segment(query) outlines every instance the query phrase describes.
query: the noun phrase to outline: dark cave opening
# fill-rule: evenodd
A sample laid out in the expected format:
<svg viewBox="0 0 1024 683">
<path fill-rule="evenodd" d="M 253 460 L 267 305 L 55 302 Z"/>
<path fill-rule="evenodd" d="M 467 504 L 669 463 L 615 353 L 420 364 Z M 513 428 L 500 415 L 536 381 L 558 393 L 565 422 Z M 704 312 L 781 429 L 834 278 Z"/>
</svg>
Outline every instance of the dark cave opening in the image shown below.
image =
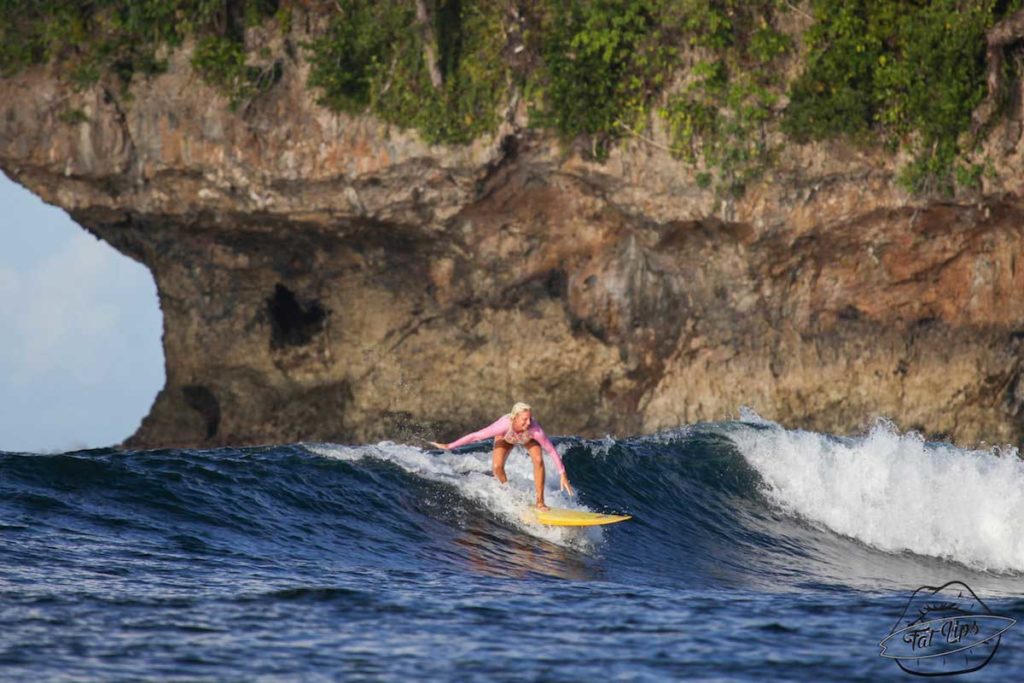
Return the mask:
<svg viewBox="0 0 1024 683">
<path fill-rule="evenodd" d="M 218 433 L 221 416 L 220 404 L 216 396 L 208 387 L 201 385 L 186 385 L 182 390 L 187 405 L 199 413 L 205 422 L 205 433 L 206 439 L 211 439 Z"/>
<path fill-rule="evenodd" d="M 275 286 L 274 294 L 266 300 L 271 326 L 271 348 L 281 348 L 287 346 L 302 346 L 308 344 L 316 333 L 322 330 L 327 312 L 316 299 L 301 303 L 290 289 L 279 283 Z"/>
</svg>

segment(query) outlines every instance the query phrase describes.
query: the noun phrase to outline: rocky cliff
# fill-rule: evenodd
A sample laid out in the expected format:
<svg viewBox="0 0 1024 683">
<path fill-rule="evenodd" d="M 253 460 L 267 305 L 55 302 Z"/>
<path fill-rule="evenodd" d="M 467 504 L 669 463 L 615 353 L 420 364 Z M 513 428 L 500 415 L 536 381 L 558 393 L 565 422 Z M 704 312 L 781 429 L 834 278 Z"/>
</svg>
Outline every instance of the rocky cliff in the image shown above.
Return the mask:
<svg viewBox="0 0 1024 683">
<path fill-rule="evenodd" d="M 1021 364 L 1024 333 L 1024 210 L 1019 112 L 996 124 L 984 151 L 994 162 L 978 193 L 943 201 L 911 197 L 894 180 L 901 158 L 886 150 L 835 143 L 782 144 L 770 171 L 738 197 L 726 199 L 697 182 L 694 170 L 668 153 L 664 130 L 626 139 L 600 161 L 528 122 L 527 106 L 512 97 L 497 131 L 467 145 L 439 146 L 373 117 L 331 113 L 305 85 L 309 67 L 299 54 L 288 58 L 280 82 L 239 110 L 192 74 L 187 44 L 169 54 L 167 72 L 133 83 L 130 100 L 105 81 L 77 91 L 69 88 L 53 65 L 34 66 L 0 81 L 0 169 L 153 272 L 163 313 L 167 382 L 129 446 L 212 445 L 308 440 L 361 441 L 428 435 L 447 439 L 496 417 L 516 400 L 529 400 L 550 432 L 592 435 L 637 433 L 734 416 L 743 404 L 789 426 L 843 432 L 862 429 L 876 416 L 962 442 L 1019 442 L 1024 434 Z"/>
</svg>

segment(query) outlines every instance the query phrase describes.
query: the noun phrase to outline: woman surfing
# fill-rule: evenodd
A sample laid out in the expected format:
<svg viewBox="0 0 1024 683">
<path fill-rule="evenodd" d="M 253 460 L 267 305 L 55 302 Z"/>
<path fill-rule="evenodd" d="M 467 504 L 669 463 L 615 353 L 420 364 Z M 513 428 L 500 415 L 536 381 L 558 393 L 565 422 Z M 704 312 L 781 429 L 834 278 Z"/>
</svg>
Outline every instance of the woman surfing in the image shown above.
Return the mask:
<svg viewBox="0 0 1024 683">
<path fill-rule="evenodd" d="M 541 449 L 546 450 L 554 461 L 561 475 L 560 490 L 565 490 L 571 497 L 574 493 L 568 480 L 563 463 L 557 451 L 538 422 L 533 418 L 530 405 L 517 401 L 509 414 L 503 416 L 490 425 L 475 432 L 466 435 L 448 444 L 429 442 L 434 446 L 443 450 L 449 450 L 474 442 L 494 437 L 492 464 L 494 475 L 504 485 L 507 481 L 504 466 L 511 449 L 518 444 L 523 445 L 532 459 L 537 502 L 536 507 L 540 510 L 549 510 L 544 501 L 545 468 Z"/>
</svg>

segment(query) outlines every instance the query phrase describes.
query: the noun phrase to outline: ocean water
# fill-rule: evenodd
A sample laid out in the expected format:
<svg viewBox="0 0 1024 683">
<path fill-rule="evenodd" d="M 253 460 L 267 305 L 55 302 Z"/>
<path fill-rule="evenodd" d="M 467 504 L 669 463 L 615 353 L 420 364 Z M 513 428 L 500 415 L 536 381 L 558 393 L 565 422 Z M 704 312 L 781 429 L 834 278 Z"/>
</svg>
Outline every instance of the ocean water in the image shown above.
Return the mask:
<svg viewBox="0 0 1024 683">
<path fill-rule="evenodd" d="M 917 660 L 880 657 L 880 640 L 911 622 L 906 612 L 971 618 L 951 601 L 910 602 L 917 589 L 949 585 L 974 593 L 973 610 L 1020 620 L 1024 614 L 1024 466 L 1014 449 L 971 451 L 925 441 L 882 422 L 859 438 L 791 431 L 745 412 L 740 421 L 687 426 L 650 436 L 622 439 L 555 439 L 579 496 L 568 500 L 549 471 L 548 504 L 635 515 L 632 521 L 593 530 L 532 527 L 519 517 L 532 500 L 532 469 L 523 451 L 512 452 L 507 487 L 492 478 L 486 444 L 446 454 L 390 442 L 368 445 L 298 444 L 257 448 L 131 452 L 100 450 L 41 455 L 0 452 L 0 679 L 15 681 L 227 680 L 406 681 L 914 680 L 900 665 L 946 672 L 983 665 L 960 680 L 1020 680 L 1024 669 L 1024 624 L 993 638 L 974 637 L 961 651 L 910 648 Z"/>
</svg>

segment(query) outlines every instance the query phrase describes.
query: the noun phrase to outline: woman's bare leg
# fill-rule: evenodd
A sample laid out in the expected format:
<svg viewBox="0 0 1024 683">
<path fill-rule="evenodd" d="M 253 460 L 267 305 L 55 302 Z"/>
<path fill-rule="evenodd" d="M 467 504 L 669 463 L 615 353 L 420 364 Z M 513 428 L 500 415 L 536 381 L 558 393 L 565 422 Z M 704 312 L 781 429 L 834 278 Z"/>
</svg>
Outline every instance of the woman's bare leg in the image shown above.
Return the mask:
<svg viewBox="0 0 1024 683">
<path fill-rule="evenodd" d="M 496 478 L 503 484 L 507 483 L 507 477 L 504 468 L 505 462 L 513 446 L 506 442 L 500 437 L 495 437 L 494 446 L 492 456 L 492 470 Z"/>
<path fill-rule="evenodd" d="M 545 503 L 544 498 L 545 469 L 541 447 L 536 441 L 530 441 L 527 445 L 527 449 L 533 463 L 535 486 L 537 502 L 536 505 L 538 509 L 548 509 Z"/>
</svg>

